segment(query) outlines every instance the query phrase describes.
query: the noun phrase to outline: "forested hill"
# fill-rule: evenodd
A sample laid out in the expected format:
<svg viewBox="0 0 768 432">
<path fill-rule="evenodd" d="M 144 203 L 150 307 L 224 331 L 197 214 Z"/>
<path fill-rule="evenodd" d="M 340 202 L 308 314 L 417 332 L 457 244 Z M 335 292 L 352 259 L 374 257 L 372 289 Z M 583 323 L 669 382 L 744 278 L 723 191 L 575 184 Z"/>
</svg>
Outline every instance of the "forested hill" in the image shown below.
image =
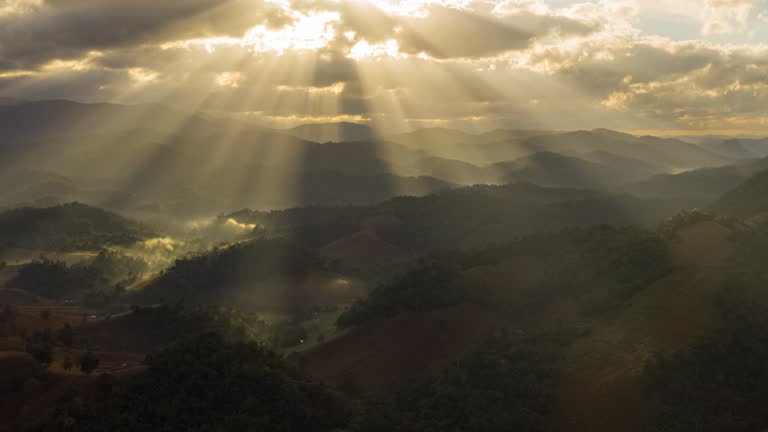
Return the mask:
<svg viewBox="0 0 768 432">
<path fill-rule="evenodd" d="M 98 249 L 107 245 L 128 245 L 155 236 L 151 230 L 140 223 L 102 209 L 79 203 L 72 203 L 52 207 L 40 208 L 29 207 L 9 210 L 0 214 L 0 249 L 11 248 L 37 249 L 47 251 L 69 251 Z"/>
<path fill-rule="evenodd" d="M 227 216 L 240 222 L 260 225 L 275 234 L 296 237 L 310 246 L 319 247 L 362 232 L 405 250 L 414 251 L 481 247 L 491 242 L 511 240 L 519 236 L 539 231 L 554 231 L 570 226 L 584 226 L 598 224 L 630 224 L 651 225 L 683 208 L 697 206 L 706 203 L 679 199 L 646 199 L 625 195 L 614 195 L 578 189 L 546 188 L 528 183 L 516 183 L 502 186 L 475 186 L 455 189 L 423 197 L 400 197 L 372 206 L 322 207 L 306 207 L 272 212 L 238 211 Z"/>
<path fill-rule="evenodd" d="M 731 191 L 725 194 L 714 204 L 714 208 L 718 211 L 724 214 L 744 218 L 750 218 L 765 215 L 768 211 L 768 169 L 755 175 Z"/>
</svg>

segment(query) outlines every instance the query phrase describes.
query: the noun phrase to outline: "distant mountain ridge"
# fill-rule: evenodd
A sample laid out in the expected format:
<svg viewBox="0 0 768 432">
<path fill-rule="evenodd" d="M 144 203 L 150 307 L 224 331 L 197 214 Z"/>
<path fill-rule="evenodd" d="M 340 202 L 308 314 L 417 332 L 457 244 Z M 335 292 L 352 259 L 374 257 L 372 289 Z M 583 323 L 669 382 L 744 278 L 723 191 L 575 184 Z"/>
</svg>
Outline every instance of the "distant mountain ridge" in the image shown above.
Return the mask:
<svg viewBox="0 0 768 432">
<path fill-rule="evenodd" d="M 316 123 L 301 125 L 288 130 L 290 134 L 309 141 L 322 142 L 364 141 L 375 139 L 376 135 L 373 129 L 369 126 L 363 124 L 348 122 L 340 122 L 336 123 Z"/>
<path fill-rule="evenodd" d="M 270 212 L 243 210 L 226 215 L 242 223 L 261 225 L 274 234 L 299 238 L 304 244 L 321 248 L 332 244 L 333 256 L 341 256 L 337 241 L 362 238 L 361 232 L 366 233 L 365 238 L 369 243 L 372 239 L 395 247 L 407 253 L 480 247 L 489 243 L 505 241 L 537 231 L 555 231 L 568 226 L 583 226 L 605 224 L 642 224 L 653 223 L 693 204 L 683 199 L 646 199 L 573 188 L 548 188 L 529 183 L 516 183 L 502 186 L 480 185 L 449 189 L 421 197 L 399 197 L 368 206 L 329 207 L 325 206 L 302 207 Z"/>
<path fill-rule="evenodd" d="M 504 183 L 527 181 L 543 186 L 560 187 L 602 188 L 622 182 L 628 182 L 634 179 L 631 172 L 623 169 L 623 165 L 618 163 L 607 164 L 589 161 L 552 152 L 538 152 L 526 157 L 510 162 L 496 164 L 492 166 L 504 173 L 502 179 Z"/>
<path fill-rule="evenodd" d="M 768 169 L 758 173 L 733 189 L 724 194 L 714 203 L 713 208 L 720 214 L 748 219 L 750 218 L 768 215 Z"/>
<path fill-rule="evenodd" d="M 126 246 L 158 235 L 142 224 L 109 211 L 79 203 L 70 203 L 58 206 L 43 208 L 22 208 L 10 210 L 0 213 L 0 252 L 5 248 L 18 248 L 49 251 L 70 251 L 97 250 L 109 245 Z"/>
<path fill-rule="evenodd" d="M 692 170 L 676 174 L 662 174 L 650 177 L 641 181 L 619 186 L 614 190 L 639 196 L 654 197 L 698 197 L 712 201 L 741 184 L 755 174 L 768 168 L 768 158 L 750 159 L 737 164 L 719 167 L 714 167 Z"/>
<path fill-rule="evenodd" d="M 0 104 L 0 168 L 4 173 L 31 171 L 51 174 L 22 181 L 0 182 L 0 205 L 80 200 L 129 214 L 151 212 L 196 216 L 233 208 L 281 208 L 312 204 L 366 204 L 402 195 L 422 195 L 459 185 L 531 182 L 546 186 L 613 189 L 665 174 L 744 163 L 745 159 L 733 158 L 701 145 L 654 137 L 641 137 L 604 129 L 566 132 L 531 130 L 497 130 L 477 134 L 441 128 L 422 129 L 406 134 L 387 135 L 366 125 L 351 123 L 313 124 L 282 131 L 268 129 L 240 119 L 189 112 L 161 105 L 85 104 L 61 100 Z M 741 142 L 737 145 L 751 150 L 761 147 L 759 142 Z"/>
</svg>

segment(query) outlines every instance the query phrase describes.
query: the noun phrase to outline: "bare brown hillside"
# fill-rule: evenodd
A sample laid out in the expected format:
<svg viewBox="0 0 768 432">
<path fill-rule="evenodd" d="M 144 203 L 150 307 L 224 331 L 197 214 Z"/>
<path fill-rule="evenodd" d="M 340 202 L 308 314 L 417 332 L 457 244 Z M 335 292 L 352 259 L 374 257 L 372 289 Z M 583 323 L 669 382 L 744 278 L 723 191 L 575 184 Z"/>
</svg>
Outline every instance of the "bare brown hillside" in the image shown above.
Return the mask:
<svg viewBox="0 0 768 432">
<path fill-rule="evenodd" d="M 471 349 L 499 323 L 498 319 L 477 305 L 460 305 L 426 314 L 414 313 L 370 323 L 354 330 L 307 353 L 305 366 L 312 375 L 325 381 L 343 384 L 351 383 L 366 388 L 380 389 L 393 388 L 442 369 Z"/>
</svg>

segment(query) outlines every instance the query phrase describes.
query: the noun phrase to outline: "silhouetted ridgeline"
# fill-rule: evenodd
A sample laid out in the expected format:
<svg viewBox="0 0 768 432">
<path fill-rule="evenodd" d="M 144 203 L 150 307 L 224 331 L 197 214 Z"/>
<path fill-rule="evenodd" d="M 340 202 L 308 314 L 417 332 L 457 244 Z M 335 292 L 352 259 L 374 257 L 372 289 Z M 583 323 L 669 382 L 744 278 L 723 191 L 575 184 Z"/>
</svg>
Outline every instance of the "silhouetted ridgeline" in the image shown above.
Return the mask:
<svg viewBox="0 0 768 432">
<path fill-rule="evenodd" d="M 378 134 L 375 138 L 365 125 L 309 125 L 290 132 L 257 127 L 245 120 L 187 113 L 160 105 L 128 106 L 109 104 L 84 104 L 59 100 L 16 103 L 0 106 L 0 134 L 6 138 L 0 146 L 0 165 L 7 174 L 0 185 L 0 206 L 20 203 L 82 201 L 129 214 L 197 217 L 235 208 L 275 209 L 306 205 L 370 204 L 401 195 L 426 195 L 455 185 L 500 184 L 511 181 L 532 182 L 543 186 L 614 189 L 632 183 L 626 190 L 649 196 L 697 197 L 703 193 L 690 187 L 669 188 L 680 180 L 656 178 L 644 184 L 650 177 L 751 162 L 765 155 L 764 142 L 757 140 L 725 145 L 749 148 L 738 156 L 710 146 L 648 136 L 635 136 L 608 130 L 562 132 L 499 130 L 475 134 L 446 129 L 427 129 L 399 135 Z M 340 131 L 339 142 L 323 144 L 327 130 Z"/>
</svg>

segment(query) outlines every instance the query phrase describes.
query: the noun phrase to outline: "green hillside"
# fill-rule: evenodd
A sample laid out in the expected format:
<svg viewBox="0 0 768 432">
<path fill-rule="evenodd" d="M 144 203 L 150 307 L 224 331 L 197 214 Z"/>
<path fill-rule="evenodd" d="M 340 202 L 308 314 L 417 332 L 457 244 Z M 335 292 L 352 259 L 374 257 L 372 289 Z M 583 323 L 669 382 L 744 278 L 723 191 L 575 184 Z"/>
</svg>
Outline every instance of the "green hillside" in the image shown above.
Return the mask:
<svg viewBox="0 0 768 432">
<path fill-rule="evenodd" d="M 39 208 L 30 207 L 8 210 L 0 214 L 0 250 L 7 248 L 21 248 L 48 251 L 66 251 L 97 250 L 105 246 L 116 245 L 124 246 L 156 236 L 149 228 L 137 222 L 105 210 L 78 203 L 71 203 L 53 207 Z"/>
</svg>

